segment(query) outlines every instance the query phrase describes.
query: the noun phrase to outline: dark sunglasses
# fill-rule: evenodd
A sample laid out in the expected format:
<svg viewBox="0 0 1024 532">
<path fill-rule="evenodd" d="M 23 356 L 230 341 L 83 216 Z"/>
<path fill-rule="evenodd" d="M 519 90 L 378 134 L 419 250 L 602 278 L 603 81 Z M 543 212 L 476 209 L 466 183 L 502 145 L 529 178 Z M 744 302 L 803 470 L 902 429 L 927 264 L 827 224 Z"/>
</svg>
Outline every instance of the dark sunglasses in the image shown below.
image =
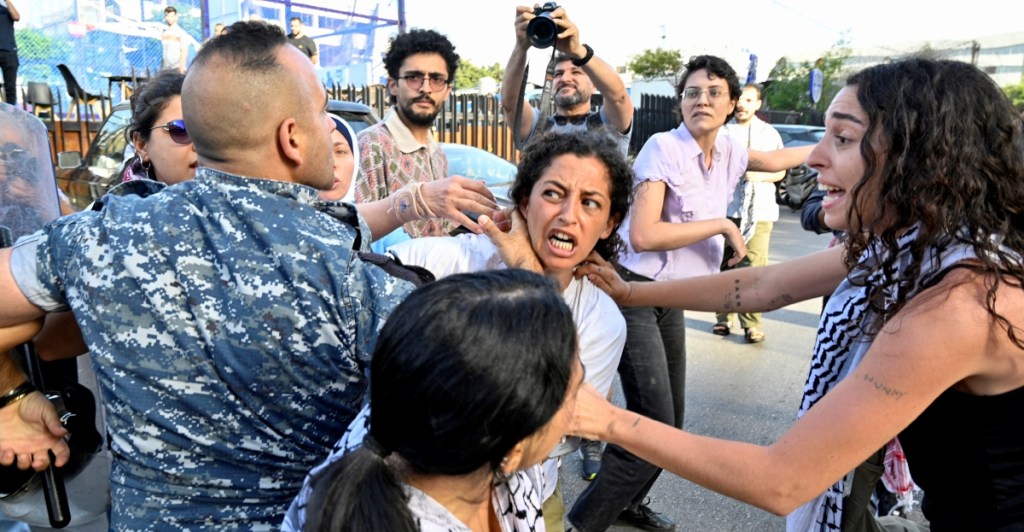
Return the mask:
<svg viewBox="0 0 1024 532">
<path fill-rule="evenodd" d="M 192 143 L 192 141 L 185 127 L 183 120 L 179 119 L 170 121 L 165 124 L 152 127 L 151 130 L 158 129 L 163 129 L 167 131 L 172 141 L 178 144 L 185 145 Z"/>
</svg>

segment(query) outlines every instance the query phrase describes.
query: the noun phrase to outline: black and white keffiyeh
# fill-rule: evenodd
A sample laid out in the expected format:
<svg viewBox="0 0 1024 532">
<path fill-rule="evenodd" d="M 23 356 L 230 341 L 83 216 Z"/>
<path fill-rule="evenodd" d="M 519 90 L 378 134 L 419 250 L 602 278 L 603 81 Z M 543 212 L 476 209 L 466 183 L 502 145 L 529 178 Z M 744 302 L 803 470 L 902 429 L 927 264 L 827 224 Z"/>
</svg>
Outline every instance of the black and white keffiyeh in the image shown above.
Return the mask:
<svg viewBox="0 0 1024 532">
<path fill-rule="evenodd" d="M 863 327 L 875 321 L 875 311 L 868 304 L 868 286 L 883 284 L 885 273 L 878 268 L 886 252 L 878 241 L 866 250 L 859 264 L 839 286 L 830 298 L 821 316 L 810 368 L 798 414 L 800 418 L 856 367 L 870 348 L 873 338 L 872 331 Z M 825 492 L 796 510 L 787 517 L 787 532 L 819 532 L 837 531 L 841 528 L 845 478 L 832 486 Z M 970 246 L 959 242 L 941 247 L 934 247 L 926 250 L 917 279 L 904 298 L 908 300 L 923 288 L 929 286 L 935 277 L 957 263 L 976 256 Z M 895 271 L 890 274 L 893 278 L 904 278 L 911 263 L 910 248 L 919 233 L 916 225 L 899 238 Z M 894 284 L 886 301 L 895 301 L 899 295 Z"/>
</svg>

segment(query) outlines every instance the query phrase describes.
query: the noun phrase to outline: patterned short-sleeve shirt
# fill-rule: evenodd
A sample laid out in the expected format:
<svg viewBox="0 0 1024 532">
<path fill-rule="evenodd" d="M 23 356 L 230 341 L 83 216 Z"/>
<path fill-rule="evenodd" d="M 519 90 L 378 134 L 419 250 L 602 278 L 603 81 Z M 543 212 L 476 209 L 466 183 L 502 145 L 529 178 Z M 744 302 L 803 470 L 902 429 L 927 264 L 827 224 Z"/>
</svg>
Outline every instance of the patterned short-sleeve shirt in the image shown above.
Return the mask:
<svg viewBox="0 0 1024 532">
<path fill-rule="evenodd" d="M 383 199 L 411 183 L 425 183 L 447 178 L 448 164 L 446 156 L 440 145 L 430 136 L 426 144 L 418 142 L 393 109 L 383 121 L 361 131 L 358 136 L 360 151 L 360 172 L 355 181 L 355 202 L 362 203 Z M 404 224 L 403 229 L 413 238 L 424 236 L 445 236 L 458 227 L 457 223 L 442 218 L 433 218 Z"/>
</svg>

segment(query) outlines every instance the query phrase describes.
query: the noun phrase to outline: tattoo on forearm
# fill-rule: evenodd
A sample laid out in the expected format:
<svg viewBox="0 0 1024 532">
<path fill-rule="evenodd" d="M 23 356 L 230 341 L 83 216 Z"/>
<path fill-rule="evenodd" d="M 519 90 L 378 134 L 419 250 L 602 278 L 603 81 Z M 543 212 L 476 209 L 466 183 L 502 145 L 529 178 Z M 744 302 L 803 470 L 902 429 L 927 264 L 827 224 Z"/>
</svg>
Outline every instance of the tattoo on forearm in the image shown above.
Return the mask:
<svg viewBox="0 0 1024 532">
<path fill-rule="evenodd" d="M 636 417 L 632 425 L 634 428 L 638 426 L 641 420 L 640 416 Z"/>
<path fill-rule="evenodd" d="M 905 392 L 889 386 L 879 380 L 875 379 L 872 375 L 864 374 L 863 379 L 874 386 L 878 390 L 890 397 L 898 399 L 905 395 Z"/>
<path fill-rule="evenodd" d="M 722 311 L 730 312 L 739 308 L 741 304 L 741 295 L 740 280 L 735 278 L 733 288 L 731 294 L 726 293 Z"/>
<path fill-rule="evenodd" d="M 788 294 L 780 294 L 769 301 L 769 305 L 775 307 L 782 307 L 796 302 L 796 299 L 792 296 Z"/>
</svg>

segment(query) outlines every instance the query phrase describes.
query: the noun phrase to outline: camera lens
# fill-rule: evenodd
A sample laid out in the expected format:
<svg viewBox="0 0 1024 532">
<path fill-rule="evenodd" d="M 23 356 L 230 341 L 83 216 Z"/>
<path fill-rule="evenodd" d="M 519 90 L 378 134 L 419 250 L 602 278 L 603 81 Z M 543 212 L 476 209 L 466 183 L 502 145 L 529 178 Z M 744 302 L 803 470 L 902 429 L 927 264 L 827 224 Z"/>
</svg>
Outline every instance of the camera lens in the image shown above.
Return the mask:
<svg viewBox="0 0 1024 532">
<path fill-rule="evenodd" d="M 529 22 L 526 32 L 532 46 L 540 49 L 547 48 L 555 44 L 558 32 L 558 28 L 554 21 L 550 18 L 550 12 L 543 12 Z"/>
</svg>

